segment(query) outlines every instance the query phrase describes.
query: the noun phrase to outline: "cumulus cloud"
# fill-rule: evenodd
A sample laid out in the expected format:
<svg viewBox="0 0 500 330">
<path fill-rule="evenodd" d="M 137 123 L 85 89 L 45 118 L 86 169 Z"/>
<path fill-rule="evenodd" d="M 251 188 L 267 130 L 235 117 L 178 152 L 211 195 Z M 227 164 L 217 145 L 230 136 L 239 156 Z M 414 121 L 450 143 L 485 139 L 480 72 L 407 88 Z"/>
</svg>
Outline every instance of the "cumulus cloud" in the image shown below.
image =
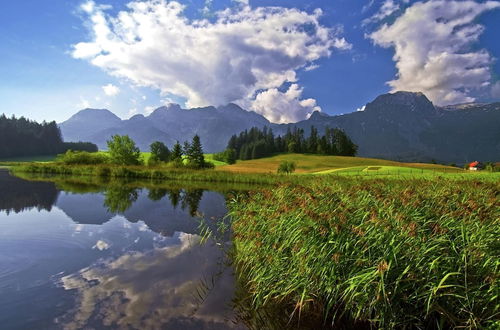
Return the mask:
<svg viewBox="0 0 500 330">
<path fill-rule="evenodd" d="M 368 36 L 375 44 L 387 48 L 393 47 L 395 51 L 394 59 L 398 72 L 397 78 L 389 82 L 393 91 L 399 90 L 418 91 L 425 93 L 431 100 L 440 105 L 458 103 L 472 102 L 471 91 L 479 86 L 487 86 L 491 77 L 489 67 L 492 62 L 492 56 L 484 49 L 477 50 L 472 48 L 485 28 L 474 21 L 483 12 L 500 7 L 500 1 L 488 1 L 480 3 L 475 1 L 457 1 L 433 0 L 425 2 L 419 2 L 412 5 L 391 25 L 385 24 L 379 29 Z"/>
<path fill-rule="evenodd" d="M 145 329 L 179 328 L 194 329 L 227 329 L 234 328 L 232 312 L 230 308 L 230 304 L 235 284 L 230 269 L 221 269 L 224 252 L 214 244 L 200 244 L 201 236 L 181 233 L 179 238 L 180 242 L 167 247 L 141 252 L 128 252 L 113 260 L 104 260 L 83 269 L 73 274 L 62 277 L 60 283 L 62 287 L 75 293 L 75 308 L 56 320 L 65 329 L 78 329 L 98 326 L 103 327 Z"/>
<path fill-rule="evenodd" d="M 275 88 L 269 89 L 258 94 L 251 106 L 251 109 L 269 119 L 271 122 L 280 123 L 296 122 L 300 120 L 308 118 L 314 111 L 321 111 L 321 108 L 316 104 L 316 100 L 310 98 L 301 100 L 301 95 L 304 90 L 296 84 L 291 84 L 286 92 L 282 92 Z"/>
<path fill-rule="evenodd" d="M 175 95 L 185 98 L 187 107 L 196 107 L 254 100 L 257 92 L 276 89 L 286 83 L 297 82 L 296 71 L 305 68 L 319 58 L 330 56 L 333 50 L 348 50 L 351 46 L 342 36 L 342 29 L 325 27 L 318 22 L 322 12 L 318 9 L 310 13 L 291 8 L 271 7 L 251 8 L 246 1 L 240 1 L 241 5 L 216 12 L 213 20 L 190 20 L 183 14 L 184 6 L 177 1 L 151 0 L 147 1 L 135 1 L 128 4 L 128 9 L 113 16 L 97 5 L 87 5 L 88 25 L 92 27 L 91 40 L 74 45 L 72 54 L 75 58 L 84 59 L 114 76 L 125 78 L 140 86 L 147 86 L 159 89 L 165 95 Z"/>
<path fill-rule="evenodd" d="M 102 86 L 102 88 L 104 92 L 107 96 L 115 96 L 119 94 L 120 93 L 120 89 L 116 86 L 112 84 L 106 84 L 108 85 Z"/>
</svg>

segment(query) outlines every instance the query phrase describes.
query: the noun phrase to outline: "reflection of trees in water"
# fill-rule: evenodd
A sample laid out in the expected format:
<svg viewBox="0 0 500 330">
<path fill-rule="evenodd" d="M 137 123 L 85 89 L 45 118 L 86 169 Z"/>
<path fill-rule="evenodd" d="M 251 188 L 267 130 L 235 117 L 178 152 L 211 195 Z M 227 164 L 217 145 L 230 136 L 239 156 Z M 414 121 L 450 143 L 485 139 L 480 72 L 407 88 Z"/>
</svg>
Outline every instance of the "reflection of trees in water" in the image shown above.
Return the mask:
<svg viewBox="0 0 500 330">
<path fill-rule="evenodd" d="M 50 211 L 57 199 L 59 192 L 53 183 L 28 181 L 10 175 L 8 171 L 0 169 L 0 210 L 4 210 L 8 213 L 13 212 L 18 213 L 34 207 L 40 210 L 44 209 Z"/>
<path fill-rule="evenodd" d="M 148 192 L 148 198 L 153 201 L 161 201 L 166 195 L 175 209 L 180 204 L 182 210 L 188 210 L 190 216 L 195 216 L 198 210 L 200 202 L 203 196 L 203 189 L 197 189 L 185 190 L 177 189 L 151 188 Z M 122 213 L 128 210 L 138 198 L 140 189 L 121 186 L 109 186 L 104 192 L 105 199 L 104 203 L 109 212 Z"/>
<path fill-rule="evenodd" d="M 105 198 L 104 203 L 107 207 L 109 212 L 122 213 L 129 209 L 132 205 L 138 198 L 138 189 L 134 188 L 122 187 L 109 187 L 104 193 Z"/>
<path fill-rule="evenodd" d="M 168 190 L 163 188 L 153 188 L 149 190 L 148 194 L 148 198 L 153 201 L 158 201 L 162 199 L 168 192 Z"/>
<path fill-rule="evenodd" d="M 184 192 L 182 202 L 182 207 L 183 211 L 187 206 L 189 209 L 189 213 L 191 216 L 195 216 L 197 212 L 199 205 L 200 202 L 203 195 L 203 190 L 199 189 L 194 189 L 196 190 L 188 190 Z"/>
<path fill-rule="evenodd" d="M 154 201 L 158 201 L 167 195 L 173 207 L 176 209 L 180 202 L 182 210 L 188 209 L 190 216 L 195 216 L 198 210 L 200 202 L 203 196 L 203 189 L 195 189 L 187 190 L 175 189 L 151 188 L 148 194 L 148 198 Z"/>
<path fill-rule="evenodd" d="M 173 190 L 169 190 L 168 193 L 169 200 L 170 200 L 173 207 L 176 208 L 177 208 L 178 205 L 181 198 L 181 191 L 180 189 L 177 189 Z"/>
</svg>

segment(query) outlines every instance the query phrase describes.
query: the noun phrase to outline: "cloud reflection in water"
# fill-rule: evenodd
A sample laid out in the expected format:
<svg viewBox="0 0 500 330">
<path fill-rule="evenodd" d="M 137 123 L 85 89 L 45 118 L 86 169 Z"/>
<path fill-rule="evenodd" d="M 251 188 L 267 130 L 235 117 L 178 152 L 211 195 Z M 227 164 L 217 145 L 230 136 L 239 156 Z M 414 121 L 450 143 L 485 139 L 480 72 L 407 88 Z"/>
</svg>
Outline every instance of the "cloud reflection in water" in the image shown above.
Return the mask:
<svg viewBox="0 0 500 330">
<path fill-rule="evenodd" d="M 222 265 L 223 252 L 213 243 L 200 244 L 200 236 L 182 233 L 178 237 L 178 244 L 143 252 L 129 252 L 113 260 L 104 261 L 83 269 L 77 273 L 63 277 L 61 283 L 65 290 L 77 290 L 76 309 L 58 320 L 67 330 L 85 327 L 102 327 L 148 329 L 166 328 L 177 329 L 217 329 L 240 328 L 233 323 L 230 302 L 233 296 L 234 284 L 231 271 Z M 203 280 L 210 284 L 214 278 L 215 282 L 208 293 L 199 295 L 200 291 L 206 292 Z"/>
</svg>

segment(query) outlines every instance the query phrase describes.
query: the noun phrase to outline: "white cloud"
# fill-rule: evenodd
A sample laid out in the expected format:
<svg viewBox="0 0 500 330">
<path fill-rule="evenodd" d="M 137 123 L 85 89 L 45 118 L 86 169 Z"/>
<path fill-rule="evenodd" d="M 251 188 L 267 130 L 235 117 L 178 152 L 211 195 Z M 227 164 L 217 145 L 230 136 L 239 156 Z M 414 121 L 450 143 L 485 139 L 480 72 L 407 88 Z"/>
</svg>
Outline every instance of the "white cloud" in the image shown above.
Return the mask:
<svg viewBox="0 0 500 330">
<path fill-rule="evenodd" d="M 86 108 L 90 108 L 90 102 L 86 99 L 85 98 L 80 96 L 80 101 L 76 106 L 76 107 L 81 109 Z"/>
<path fill-rule="evenodd" d="M 185 98 L 187 107 L 195 107 L 253 100 L 257 92 L 281 87 L 284 83 L 297 81 L 296 72 L 320 58 L 330 56 L 333 49 L 346 50 L 352 46 L 341 36 L 343 29 L 323 27 L 318 21 L 322 13 L 319 9 L 310 14 L 300 10 L 275 7 L 250 8 L 244 0 L 241 5 L 214 13 L 215 20 L 190 20 L 183 15 L 184 6 L 175 1 L 159 0 L 129 2 L 128 9 L 112 17 L 95 5 L 89 15 L 89 24 L 92 28 L 90 41 L 75 44 L 72 55 L 76 58 L 85 59 L 114 76 L 125 78 L 139 86 L 158 88 L 165 95 L 173 95 Z"/>
<path fill-rule="evenodd" d="M 499 98 L 500 100 L 500 81 L 497 81 L 496 83 L 492 85 L 491 90 L 491 96 L 494 98 Z"/>
<path fill-rule="evenodd" d="M 307 118 L 315 111 L 321 111 L 320 107 L 316 105 L 316 100 L 310 98 L 301 100 L 300 99 L 303 90 L 296 84 L 292 84 L 284 93 L 275 88 L 269 89 L 256 95 L 256 100 L 252 102 L 251 109 L 267 118 L 271 121 L 277 123 L 283 123 L 296 122 Z"/>
<path fill-rule="evenodd" d="M 315 64 L 311 64 L 307 66 L 303 69 L 306 71 L 312 71 L 320 67 L 318 66 L 320 65 Z"/>
<path fill-rule="evenodd" d="M 363 20 L 362 23 L 364 25 L 380 21 L 391 15 L 400 9 L 399 3 L 398 5 L 395 1 L 396 0 L 385 0 L 382 5 L 376 13 L 372 16 L 368 18 Z"/>
<path fill-rule="evenodd" d="M 103 240 L 98 240 L 94 246 L 93 245 L 92 249 L 97 249 L 101 251 L 109 249 L 110 245 L 106 242 Z"/>
<path fill-rule="evenodd" d="M 116 86 L 110 83 L 104 86 L 102 86 L 102 88 L 104 92 L 107 96 L 115 96 L 119 94 L 120 93 L 120 89 Z"/>
<path fill-rule="evenodd" d="M 486 50 L 473 50 L 472 46 L 478 39 L 484 28 L 475 22 L 476 17 L 485 11 L 500 7 L 500 1 L 488 1 L 481 3 L 473 1 L 456 1 L 432 0 L 427 2 L 418 2 L 410 7 L 391 25 L 384 24 L 381 28 L 368 36 L 375 44 L 387 48 L 394 47 L 395 51 L 394 58 L 398 72 L 396 79 L 389 82 L 393 91 L 399 90 L 418 91 L 425 93 L 430 99 L 439 105 L 457 103 L 471 102 L 475 99 L 469 95 L 471 91 L 479 86 L 487 86 L 490 79 L 490 71 L 489 67 L 492 62 L 492 58 Z"/>
</svg>

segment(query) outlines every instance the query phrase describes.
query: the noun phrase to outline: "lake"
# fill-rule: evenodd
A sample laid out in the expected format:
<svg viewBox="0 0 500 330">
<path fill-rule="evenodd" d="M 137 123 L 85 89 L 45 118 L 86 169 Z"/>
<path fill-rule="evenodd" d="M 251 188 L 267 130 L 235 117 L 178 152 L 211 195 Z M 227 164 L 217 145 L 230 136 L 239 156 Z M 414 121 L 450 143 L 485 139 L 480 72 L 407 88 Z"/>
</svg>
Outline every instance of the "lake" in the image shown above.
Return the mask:
<svg viewBox="0 0 500 330">
<path fill-rule="evenodd" d="M 207 219 L 208 227 L 216 229 L 226 214 L 224 188 L 214 191 L 190 187 L 157 187 L 141 188 L 125 182 L 98 184 L 59 181 L 53 182 L 30 181 L 11 176 L 6 169 L 0 169 L 0 328 L 5 329 L 99 329 L 112 328 L 155 329 L 245 329 L 236 314 L 234 305 L 235 279 L 225 253 L 230 246 L 229 239 L 201 242 L 200 217 Z"/>
</svg>

